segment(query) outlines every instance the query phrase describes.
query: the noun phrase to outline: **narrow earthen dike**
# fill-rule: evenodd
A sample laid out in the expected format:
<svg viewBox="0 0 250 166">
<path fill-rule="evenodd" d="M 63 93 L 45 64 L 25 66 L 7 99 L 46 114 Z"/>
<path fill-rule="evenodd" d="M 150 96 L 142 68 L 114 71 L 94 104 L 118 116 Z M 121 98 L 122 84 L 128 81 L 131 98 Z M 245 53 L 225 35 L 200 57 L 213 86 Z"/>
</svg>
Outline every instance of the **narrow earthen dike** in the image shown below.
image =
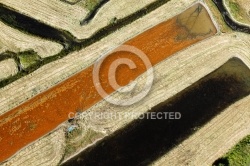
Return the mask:
<svg viewBox="0 0 250 166">
<path fill-rule="evenodd" d="M 35 97 L 5 114 L 0 117 L 0 147 L 5 150 L 0 152 L 0 162 L 5 160 L 14 154 L 20 149 L 54 129 L 60 124 L 68 119 L 68 112 L 75 112 L 80 109 L 85 110 L 89 108 L 102 99 L 96 90 L 93 83 L 92 74 L 93 66 L 91 66 L 86 69 L 45 92 Z M 153 65 L 158 63 L 177 52 L 213 35 L 217 32 L 215 27 L 205 8 L 200 4 L 196 4 L 188 10 L 177 16 L 152 28 L 130 40 L 123 44 L 135 46 L 146 54 Z M 125 66 L 120 66 L 117 71 L 117 82 L 121 85 L 127 85 L 130 81 L 135 79 L 146 70 L 145 67 L 140 59 L 134 55 L 124 52 L 120 52 L 110 55 L 104 62 L 100 73 L 102 86 L 109 94 L 115 91 L 108 83 L 108 70 L 111 63 L 115 60 L 122 57 L 131 59 L 137 65 L 136 69 L 130 70 Z"/>
</svg>

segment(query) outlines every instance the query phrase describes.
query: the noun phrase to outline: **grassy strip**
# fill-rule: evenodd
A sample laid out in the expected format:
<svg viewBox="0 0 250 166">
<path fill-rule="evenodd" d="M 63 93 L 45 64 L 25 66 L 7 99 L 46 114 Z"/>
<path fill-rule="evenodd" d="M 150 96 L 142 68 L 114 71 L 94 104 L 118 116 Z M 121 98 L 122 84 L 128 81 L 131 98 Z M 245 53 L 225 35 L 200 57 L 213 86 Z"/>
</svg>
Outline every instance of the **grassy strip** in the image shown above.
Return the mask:
<svg viewBox="0 0 250 166">
<path fill-rule="evenodd" d="M 145 7 L 132 14 L 121 19 L 116 20 L 114 23 L 110 24 L 105 27 L 101 29 L 90 37 L 91 38 L 85 39 L 84 39 L 78 42 L 70 41 L 68 41 L 72 43 L 68 49 L 63 49 L 61 52 L 54 56 L 45 58 L 41 60 L 41 63 L 35 65 L 25 70 L 21 71 L 16 75 L 9 78 L 1 81 L 0 84 L 0 88 L 1 88 L 9 84 L 26 75 L 31 73 L 42 66 L 49 63 L 59 59 L 67 55 L 71 52 L 84 48 L 98 41 L 112 33 L 121 28 L 144 16 L 170 1 L 171 0 L 162 0 L 158 1 L 158 0 L 154 2 L 153 2 Z M 64 31 L 63 33 L 67 36 L 71 36 L 72 35 L 68 32 Z M 3 7 L 2 3 L 1 5 L 0 3 L 0 7 Z M 24 30 L 23 28 L 20 29 Z"/>
<path fill-rule="evenodd" d="M 250 164 L 250 135 L 241 140 L 237 145 L 236 145 L 227 153 L 222 157 L 217 160 L 213 163 L 213 166 L 249 166 Z"/>
</svg>

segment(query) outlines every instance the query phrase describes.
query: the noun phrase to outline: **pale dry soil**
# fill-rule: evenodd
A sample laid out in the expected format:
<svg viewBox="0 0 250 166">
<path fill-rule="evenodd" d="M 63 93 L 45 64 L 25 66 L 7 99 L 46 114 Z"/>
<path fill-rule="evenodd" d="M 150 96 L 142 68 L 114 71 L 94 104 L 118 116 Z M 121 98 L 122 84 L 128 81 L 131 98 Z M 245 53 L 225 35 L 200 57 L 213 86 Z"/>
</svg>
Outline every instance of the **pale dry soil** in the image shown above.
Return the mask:
<svg viewBox="0 0 250 166">
<path fill-rule="evenodd" d="M 47 57 L 52 56 L 60 52 L 63 48 L 63 46 L 57 43 L 39 38 L 39 37 L 32 36 L 19 31 L 11 27 L 6 25 L 2 22 L 0 20 L 0 27 L 1 31 L 0 36 L 0 54 L 6 51 L 9 51 L 17 53 L 29 50 L 33 50 L 38 53 L 38 55 L 42 57 L 43 58 Z"/>
<path fill-rule="evenodd" d="M 17 11 L 24 14 L 34 18 L 52 26 L 59 29 L 63 29 L 70 32 L 76 37 L 80 39 L 87 38 L 91 37 L 95 32 L 104 27 L 110 24 L 111 20 L 115 17 L 118 19 L 122 18 L 135 12 L 144 7 L 148 4 L 157 0 L 129 0 L 123 1 L 119 0 L 111 0 L 104 5 L 98 12 L 91 22 L 87 25 L 81 26 L 80 23 L 86 16 L 88 12 L 81 4 L 82 2 L 78 4 L 74 5 L 70 5 L 66 3 L 59 0 L 14 0 L 16 1 L 10 0 L 0 0 L 0 3 L 2 3 L 13 8 Z"/>
<path fill-rule="evenodd" d="M 0 81 L 16 74 L 17 74 L 18 70 L 17 65 L 15 61 L 16 60 L 9 58 L 11 59 L 5 59 L 7 60 L 0 61 Z"/>
<path fill-rule="evenodd" d="M 86 139 L 81 148 L 85 148 L 92 143 L 115 131 L 133 120 L 130 118 L 125 118 L 125 113 L 130 113 L 134 111 L 137 113 L 143 113 L 159 103 L 171 97 L 214 70 L 223 64 L 232 57 L 236 56 L 240 58 L 246 65 L 250 66 L 249 52 L 250 44 L 250 36 L 240 33 L 232 33 L 230 34 L 219 34 L 209 39 L 203 41 L 178 53 L 155 66 L 154 71 L 155 81 L 150 93 L 140 102 L 128 107 L 118 107 L 110 104 L 105 101 L 100 102 L 88 110 L 88 112 L 94 111 L 98 113 L 107 110 L 123 114 L 124 118 L 119 119 L 112 121 L 105 119 L 83 119 L 80 123 L 83 130 L 83 136 L 87 137 L 86 133 L 99 133 L 98 137 L 94 137 L 90 140 Z M 5 112 L 29 98 L 33 96 L 32 89 L 37 88 L 39 92 L 43 91 L 82 69 L 94 63 L 101 53 L 105 52 L 112 46 L 116 46 L 122 43 L 126 40 L 162 21 L 167 19 L 179 13 L 192 4 L 194 1 L 173 1 L 161 7 L 155 11 L 112 34 L 98 42 L 81 51 L 73 53 L 65 58 L 44 66 L 33 73 L 1 89 L 0 90 L 0 100 L 1 115 Z M 213 138 L 214 146 L 218 142 L 224 142 L 226 137 L 217 137 L 220 132 L 228 133 L 229 138 L 232 134 L 236 135 L 230 139 L 231 143 L 203 148 L 209 145 L 205 142 L 200 146 L 204 150 L 194 152 L 185 156 L 177 157 L 168 161 L 170 163 L 182 163 L 192 165 L 199 162 L 199 155 L 211 153 L 211 157 L 204 162 L 204 165 L 209 165 L 226 151 L 236 142 L 249 133 L 246 129 L 249 128 L 248 123 L 243 123 L 250 120 L 249 113 L 245 112 L 241 118 L 242 120 L 240 124 L 231 122 L 237 122 L 233 118 L 239 118 L 240 114 L 236 116 L 234 114 L 230 114 L 230 110 L 237 107 L 241 113 L 245 110 L 249 110 L 250 105 L 246 101 L 249 97 L 236 103 L 219 115 L 208 124 L 199 130 L 194 136 L 198 134 L 197 141 L 189 145 L 194 147 L 186 147 L 186 149 L 192 149 L 196 150 L 197 146 L 200 142 L 201 132 L 205 130 L 207 125 L 219 122 L 215 120 L 222 116 L 226 119 L 209 129 L 207 137 Z M 30 159 L 33 154 L 38 152 L 42 155 L 49 157 L 47 153 L 40 147 L 35 144 L 38 142 L 46 142 L 48 135 L 24 148 L 5 163 L 1 165 L 9 165 L 17 163 L 22 163 L 18 165 L 26 165 L 30 162 L 25 159 Z M 137 79 L 138 83 L 138 92 L 145 82 L 146 75 L 144 74 Z M 49 161 L 45 162 L 39 157 L 32 165 L 51 164 Z M 64 138 L 64 132 L 53 132 L 53 137 L 60 138 Z M 124 96 L 115 91 L 111 97 L 122 98 Z M 161 164 L 169 154 L 154 164 Z M 16 94 L 10 97 L 9 93 L 15 89 Z M 61 158 L 63 154 L 57 154 L 57 158 Z M 239 135 L 237 130 L 244 131 Z M 64 129 L 64 124 L 59 129 Z M 71 140 L 77 142 L 83 140 Z M 188 146 L 183 142 L 182 146 Z M 185 150 L 185 147 L 178 151 Z M 223 126 L 223 130 L 219 129 Z M 175 10 L 170 10 L 175 7 Z M 44 145 L 46 147 L 51 145 Z M 230 119 L 231 121 L 225 120 Z"/>
</svg>

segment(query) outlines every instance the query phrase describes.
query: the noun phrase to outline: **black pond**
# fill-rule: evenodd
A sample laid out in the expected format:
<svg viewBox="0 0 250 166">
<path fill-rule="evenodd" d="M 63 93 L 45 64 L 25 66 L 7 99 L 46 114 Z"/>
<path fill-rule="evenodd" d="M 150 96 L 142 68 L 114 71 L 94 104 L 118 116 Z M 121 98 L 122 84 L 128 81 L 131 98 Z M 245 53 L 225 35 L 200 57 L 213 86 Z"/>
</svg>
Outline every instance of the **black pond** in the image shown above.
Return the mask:
<svg viewBox="0 0 250 166">
<path fill-rule="evenodd" d="M 250 28 L 246 26 L 238 24 L 238 23 L 233 20 L 230 16 L 230 15 L 227 10 L 223 4 L 223 1 L 221 0 L 213 0 L 213 1 L 216 5 L 222 15 L 224 20 L 228 26 L 232 29 L 236 31 L 247 33 L 249 33 L 250 35 Z"/>
<path fill-rule="evenodd" d="M 176 145 L 195 132 L 195 128 L 202 126 L 226 108 L 240 99 L 250 94 L 250 70 L 242 61 L 236 58 L 233 58 L 219 68 L 168 100 L 156 106 L 152 109 L 152 112 L 180 112 L 182 116 L 181 120 L 157 119 L 143 119 L 134 121 L 120 130 L 98 142 L 67 162 L 62 165 L 64 166 L 110 166 L 117 165 L 121 166 L 148 165 L 170 150 Z"/>
</svg>

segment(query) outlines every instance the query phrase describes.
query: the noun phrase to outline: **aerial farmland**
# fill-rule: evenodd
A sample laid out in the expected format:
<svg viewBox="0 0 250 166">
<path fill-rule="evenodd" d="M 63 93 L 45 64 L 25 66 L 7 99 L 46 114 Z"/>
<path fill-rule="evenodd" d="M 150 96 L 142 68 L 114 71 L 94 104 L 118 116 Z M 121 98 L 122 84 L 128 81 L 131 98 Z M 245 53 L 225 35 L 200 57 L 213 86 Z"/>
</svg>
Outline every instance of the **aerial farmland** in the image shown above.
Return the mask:
<svg viewBox="0 0 250 166">
<path fill-rule="evenodd" d="M 29 166 L 50 165 L 74 166 L 119 165 L 129 166 L 138 165 L 173 166 L 177 165 L 204 166 L 250 166 L 250 160 L 250 11 L 250 1 L 230 0 L 119 0 L 0 0 L 0 72 L 0 166 Z"/>
</svg>

